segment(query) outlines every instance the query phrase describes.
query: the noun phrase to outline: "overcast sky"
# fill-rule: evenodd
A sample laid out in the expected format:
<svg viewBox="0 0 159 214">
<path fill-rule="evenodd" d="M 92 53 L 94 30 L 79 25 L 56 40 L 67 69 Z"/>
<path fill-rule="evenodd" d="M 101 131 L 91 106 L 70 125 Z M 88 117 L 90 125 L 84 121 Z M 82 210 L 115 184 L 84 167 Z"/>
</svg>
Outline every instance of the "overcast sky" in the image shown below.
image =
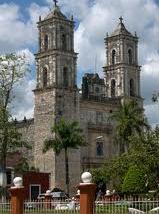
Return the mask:
<svg viewBox="0 0 159 214">
<path fill-rule="evenodd" d="M 95 57 L 96 59 L 97 69 L 102 77 L 102 66 L 106 65 L 105 56 L 104 38 L 107 32 L 110 34 L 117 25 L 119 16 L 123 16 L 125 25 L 128 30 L 133 33 L 136 31 L 139 38 L 139 61 L 142 66 L 141 79 L 141 87 L 145 110 L 146 115 L 153 126 L 159 122 L 159 104 L 153 104 L 151 100 L 152 94 L 155 91 L 159 91 L 159 0 L 87 0 L 59 0 L 58 4 L 63 12 L 70 18 L 72 14 L 76 22 L 75 33 L 75 51 L 79 53 L 78 62 L 78 83 L 81 83 L 81 75 L 86 72 L 94 72 L 95 68 Z M 39 15 L 45 16 L 53 6 L 53 0 L 5 0 L 7 1 L 0 0 L 0 53 L 13 52 L 20 51 L 25 52 L 32 66 L 32 72 L 16 89 L 17 98 L 14 104 L 13 114 L 22 119 L 26 115 L 28 119 L 33 116 L 33 106 L 34 104 L 32 91 L 35 86 L 35 63 L 33 54 L 37 52 L 38 36 L 36 25 Z"/>
</svg>

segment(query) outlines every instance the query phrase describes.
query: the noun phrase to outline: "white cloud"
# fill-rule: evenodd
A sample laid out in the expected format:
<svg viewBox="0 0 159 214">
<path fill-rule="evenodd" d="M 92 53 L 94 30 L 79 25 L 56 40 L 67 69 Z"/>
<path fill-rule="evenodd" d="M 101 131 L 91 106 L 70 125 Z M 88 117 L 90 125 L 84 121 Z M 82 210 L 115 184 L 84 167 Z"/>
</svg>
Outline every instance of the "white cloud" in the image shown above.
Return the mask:
<svg viewBox="0 0 159 214">
<path fill-rule="evenodd" d="M 38 20 L 40 15 L 44 16 L 49 11 L 48 7 L 41 7 L 33 2 L 28 9 L 26 9 L 29 19 L 25 20 L 21 10 L 19 6 L 15 4 L 0 4 L 0 53 L 12 52 L 16 52 L 23 55 L 24 54 L 28 63 L 33 67 L 35 60 L 33 53 L 28 49 L 28 46 L 32 47 L 36 47 L 38 43 L 38 35 L 36 23 Z M 23 119 L 24 116 L 31 117 L 33 116 L 34 100 L 32 91 L 35 87 L 35 80 L 31 79 L 33 78 L 32 74 L 29 74 L 15 87 L 14 92 L 15 98 L 12 103 L 12 109 L 13 115 L 19 119 Z"/>
<path fill-rule="evenodd" d="M 25 77 L 21 80 L 14 86 L 13 93 L 12 95 L 13 99 L 11 103 L 12 115 L 18 119 L 19 120 L 23 119 L 25 115 L 27 118 L 31 118 L 33 117 L 34 101 L 34 95 L 32 91 L 34 88 L 35 90 L 35 85 L 36 83 L 34 78 L 33 80 L 32 74 L 31 72 L 27 72 Z M 30 50 L 28 49 L 24 49 L 17 52 L 17 54 L 21 55 L 25 55 L 25 60 L 27 64 L 28 62 L 31 67 L 34 64 L 35 60 L 34 56 Z"/>
<path fill-rule="evenodd" d="M 32 52 L 28 49 L 21 49 L 23 50 L 19 50 L 17 53 L 17 54 L 25 57 L 25 61 L 31 65 L 34 63 L 35 63 L 35 58 Z"/>
<path fill-rule="evenodd" d="M 44 7 L 46 6 L 41 7 L 41 6 L 35 3 L 32 3 L 28 9 L 28 12 L 30 16 L 30 21 L 33 25 L 35 29 L 37 29 L 37 25 L 35 24 L 39 21 L 39 17 L 40 15 L 42 19 L 43 18 L 49 13 L 49 7 Z"/>
<path fill-rule="evenodd" d="M 25 21 L 25 17 L 17 4 L 9 4 L 3 3 L 5 4 L 0 4 L 0 53 L 13 52 L 14 52 L 22 48 L 26 48 L 29 46 L 36 47 L 38 43 L 38 35 L 36 23 L 39 19 L 39 15 L 43 15 L 42 16 L 48 12 L 48 7 L 41 7 L 38 5 L 34 3 L 33 2 L 27 10 L 26 8 L 26 12 L 28 12 L 28 15 L 29 19 Z"/>
<path fill-rule="evenodd" d="M 59 1 L 58 5 L 62 8 L 63 13 L 65 13 L 69 16 L 74 15 L 75 19 L 82 20 L 84 16 L 85 17 L 89 10 L 89 2 L 91 1 L 87 0 L 82 0 L 78 1 L 74 0 L 62 0 L 64 1 Z M 50 6 L 51 9 L 53 6 L 53 1 L 51 0 L 46 0 L 46 1 Z"/>
<path fill-rule="evenodd" d="M 139 43 L 140 59 L 140 63 L 145 63 L 145 59 L 150 56 L 148 54 L 153 54 L 157 49 L 158 40 L 157 35 L 159 35 L 159 19 L 157 15 L 159 12 L 159 8 L 154 1 L 141 0 L 129 1 L 128 0 L 110 1 L 98 0 L 89 9 L 86 15 L 82 18 L 78 28 L 75 33 L 75 46 L 76 50 L 80 53 L 78 62 L 79 67 L 87 69 L 93 68 L 93 62 L 96 54 L 98 57 L 99 67 L 102 67 L 105 63 L 105 55 L 104 38 L 107 32 L 111 33 L 117 25 L 118 19 L 122 14 L 124 16 L 126 26 L 133 34 L 136 30 L 140 38 Z M 87 4 L 87 1 L 84 2 Z"/>
<path fill-rule="evenodd" d="M 156 54 L 154 53 L 151 54 L 150 53 L 146 60 L 145 65 L 144 63 L 143 68 L 144 74 L 150 77 L 153 75 L 154 77 L 158 77 L 159 73 L 159 69 L 158 71 L 159 65 L 159 55 L 157 52 Z"/>
<path fill-rule="evenodd" d="M 29 118 L 33 117 L 34 97 L 32 90 L 35 89 L 35 80 L 33 79 L 28 79 L 26 76 L 15 88 L 14 90 L 15 98 L 12 103 L 12 111 L 13 117 L 15 117 L 19 119 L 23 119 L 25 115 L 28 119 Z"/>
<path fill-rule="evenodd" d="M 90 71 L 94 72 L 95 64 L 95 58 L 97 54 L 97 68 L 101 74 L 102 67 L 106 62 L 106 58 L 105 47 L 103 38 L 104 38 L 107 32 L 111 33 L 115 28 L 117 24 L 118 19 L 121 15 L 124 17 L 124 21 L 125 25 L 130 32 L 133 33 L 136 31 L 139 38 L 139 64 L 142 65 L 141 80 L 142 95 L 145 99 L 146 109 L 146 114 L 150 117 L 151 107 L 152 109 L 152 115 L 150 120 L 152 124 L 159 123 L 159 118 L 156 114 L 156 111 L 153 110 L 154 107 L 151 100 L 152 94 L 154 90 L 159 91 L 159 48 L 158 44 L 159 26 L 159 7 L 154 0 L 136 0 L 132 1 L 128 0 L 118 0 L 120 1 L 112 0 L 96 0 L 90 7 L 87 1 L 82 1 L 85 5 L 84 13 L 80 12 L 80 22 L 78 27 L 75 33 L 75 49 L 79 54 L 78 61 L 78 65 L 79 71 L 85 72 Z M 65 10 L 70 14 L 74 8 L 76 12 L 77 8 L 75 4 L 76 1 L 71 0 Z"/>
<path fill-rule="evenodd" d="M 19 7 L 17 5 L 11 4 L 1 4 L 0 7 L 0 52 L 7 52 L 14 51 L 23 46 L 31 44 L 32 42 L 36 42 L 37 38 L 35 36 L 35 32 L 33 28 L 32 27 L 32 23 L 30 22 L 24 23 L 24 22 L 20 20 L 20 16 L 21 16 Z"/>
<path fill-rule="evenodd" d="M 145 63 L 142 68 L 141 77 L 141 88 L 142 94 L 145 100 L 146 101 L 144 101 L 147 106 L 149 103 L 151 107 L 152 100 L 151 100 L 153 92 L 159 92 L 159 54 L 157 53 L 152 54 L 150 53 L 148 57 L 145 59 Z M 159 118 L 158 119 L 159 121 Z"/>
<path fill-rule="evenodd" d="M 159 124 L 159 105 L 158 103 L 154 103 L 156 104 L 145 105 L 145 113 L 148 119 L 148 121 L 154 129 L 156 125 Z"/>
<path fill-rule="evenodd" d="M 146 109 L 150 109 L 153 108 L 151 104 L 151 96 L 154 90 L 159 90 L 159 48 L 158 44 L 159 26 L 159 7 L 155 1 L 156 0 L 132 0 L 134 1 L 126 0 L 83 0 L 79 1 L 73 0 L 68 1 L 64 0 L 58 3 L 64 13 L 66 13 L 69 17 L 73 14 L 78 27 L 75 32 L 75 48 L 76 52 L 79 52 L 78 61 L 78 70 L 79 74 L 90 71 L 94 72 L 95 68 L 95 57 L 96 59 L 96 66 L 100 73 L 102 73 L 102 67 L 106 62 L 106 55 L 105 51 L 104 38 L 107 32 L 112 33 L 118 22 L 118 18 L 122 15 L 124 18 L 124 22 L 127 29 L 133 33 L 136 31 L 139 37 L 139 62 L 142 66 L 141 78 L 142 94 L 145 99 Z M 37 4 L 32 3 L 28 9 L 27 8 L 29 19 L 25 22 L 20 18 L 24 16 L 17 5 L 13 4 L 0 4 L 0 52 L 10 50 L 26 49 L 32 45 L 35 47 L 37 44 L 38 37 L 36 25 L 39 15 L 45 16 L 49 9 L 53 7 L 53 3 L 52 0 L 44 0 L 48 3 L 49 7 L 42 7 Z M 32 62 L 33 60 L 32 56 L 27 49 L 26 51 Z M 153 119 L 150 120 L 153 124 Z M 12 33 L 16 31 L 16 33 Z"/>
</svg>

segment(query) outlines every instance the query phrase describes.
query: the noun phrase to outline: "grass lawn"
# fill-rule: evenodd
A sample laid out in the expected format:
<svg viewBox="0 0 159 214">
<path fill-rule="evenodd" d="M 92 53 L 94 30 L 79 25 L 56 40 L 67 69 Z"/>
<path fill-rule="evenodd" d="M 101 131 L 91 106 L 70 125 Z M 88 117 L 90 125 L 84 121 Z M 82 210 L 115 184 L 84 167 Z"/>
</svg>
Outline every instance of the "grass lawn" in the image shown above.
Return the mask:
<svg viewBox="0 0 159 214">
<path fill-rule="evenodd" d="M 97 214 L 128 214 L 128 207 L 126 206 L 118 206 L 104 205 L 100 205 L 96 206 L 95 214 L 96 213 Z"/>
</svg>

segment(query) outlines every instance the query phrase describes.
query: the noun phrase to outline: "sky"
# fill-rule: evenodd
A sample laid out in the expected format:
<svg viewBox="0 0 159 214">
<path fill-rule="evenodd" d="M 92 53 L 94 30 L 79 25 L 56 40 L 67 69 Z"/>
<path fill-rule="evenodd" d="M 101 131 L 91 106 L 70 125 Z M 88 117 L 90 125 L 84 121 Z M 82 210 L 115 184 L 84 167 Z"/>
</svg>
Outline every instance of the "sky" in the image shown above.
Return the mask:
<svg viewBox="0 0 159 214">
<path fill-rule="evenodd" d="M 151 98 L 154 91 L 159 92 L 159 0 L 79 0 L 59 0 L 58 3 L 63 13 L 70 17 L 73 15 L 76 22 L 75 31 L 75 51 L 79 53 L 78 60 L 78 84 L 80 85 L 82 75 L 87 72 L 94 72 L 95 70 L 99 72 L 100 76 L 103 76 L 102 68 L 106 63 L 106 59 L 104 42 L 104 38 L 108 31 L 109 35 L 114 30 L 118 23 L 120 15 L 124 18 L 124 23 L 127 29 L 132 33 L 136 31 L 139 38 L 139 64 L 142 66 L 141 71 L 141 91 L 144 102 L 145 113 L 152 126 L 159 124 L 159 103 L 152 103 Z M 16 98 L 13 103 L 13 115 L 21 120 L 25 116 L 29 118 L 33 117 L 33 113 L 34 99 L 32 90 L 35 88 L 35 64 L 34 55 L 37 51 L 38 47 L 38 34 L 36 22 L 38 21 L 39 16 L 45 17 L 53 7 L 53 0 L 0 0 L 0 54 L 12 52 L 20 52 L 25 53 L 31 65 L 32 71 L 15 89 Z"/>
</svg>

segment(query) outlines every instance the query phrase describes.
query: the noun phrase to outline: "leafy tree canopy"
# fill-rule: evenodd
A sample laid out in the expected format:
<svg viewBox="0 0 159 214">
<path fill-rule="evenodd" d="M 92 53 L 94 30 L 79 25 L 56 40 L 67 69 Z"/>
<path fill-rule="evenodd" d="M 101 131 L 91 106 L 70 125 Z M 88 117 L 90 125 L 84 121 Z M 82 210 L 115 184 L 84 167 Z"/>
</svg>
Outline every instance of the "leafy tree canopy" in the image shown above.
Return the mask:
<svg viewBox="0 0 159 214">
<path fill-rule="evenodd" d="M 143 170 L 137 166 L 135 164 L 134 166 L 130 166 L 130 168 L 128 170 L 124 179 L 124 181 L 122 185 L 122 192 L 129 194 L 137 194 L 146 192 L 147 188 L 146 187 L 146 178 Z"/>
<path fill-rule="evenodd" d="M 125 101 L 121 106 L 119 110 L 119 111 L 113 113 L 111 117 L 116 123 L 116 141 L 119 145 L 120 149 L 120 154 L 124 152 L 125 152 L 125 148 L 128 149 L 130 143 L 129 138 L 132 136 L 136 135 L 140 136 L 142 133 L 144 128 L 149 128 L 149 126 L 147 122 L 143 116 L 143 109 L 139 107 L 139 105 L 134 101 Z"/>
<path fill-rule="evenodd" d="M 11 113 L 9 108 L 10 104 L 14 97 L 13 92 L 13 90 L 16 85 L 24 76 L 28 70 L 28 64 L 27 64 L 25 56 L 22 56 L 14 54 L 7 54 L 5 55 L 1 55 L 0 58 L 0 170 L 5 170 L 6 164 L 6 160 L 7 152 L 16 148 L 22 147 L 24 146 L 28 146 L 26 142 L 25 142 L 21 139 L 21 135 L 17 130 L 15 125 L 12 119 Z"/>
<path fill-rule="evenodd" d="M 121 155 L 105 161 L 105 163 L 103 167 L 99 169 L 98 170 L 96 176 L 98 176 L 107 181 L 112 187 L 112 188 L 118 190 L 116 191 L 120 191 L 124 190 L 122 185 L 127 174 L 129 170 L 132 166 L 137 166 L 144 175 L 143 174 L 144 179 L 146 179 L 147 190 L 151 190 L 158 189 L 159 177 L 159 129 L 154 129 L 156 130 L 150 130 L 147 132 L 143 132 L 142 135 L 138 136 L 137 135 L 133 136 L 129 139 L 131 144 L 131 146 L 128 150 L 127 152 L 121 154 Z M 100 180 L 100 178 L 97 179 Z"/>
</svg>

